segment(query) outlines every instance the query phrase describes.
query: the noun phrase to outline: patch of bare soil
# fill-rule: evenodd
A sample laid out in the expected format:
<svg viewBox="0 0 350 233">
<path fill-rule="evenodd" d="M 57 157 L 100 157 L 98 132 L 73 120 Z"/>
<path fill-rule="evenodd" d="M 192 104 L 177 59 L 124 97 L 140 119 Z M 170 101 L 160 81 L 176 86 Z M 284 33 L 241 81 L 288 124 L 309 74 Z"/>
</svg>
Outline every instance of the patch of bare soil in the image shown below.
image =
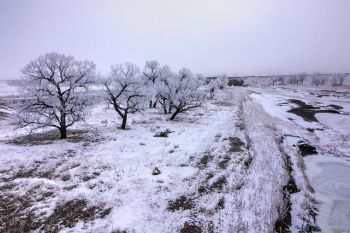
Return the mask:
<svg viewBox="0 0 350 233">
<path fill-rule="evenodd" d="M 242 148 L 241 147 L 245 145 L 245 143 L 241 141 L 241 139 L 237 137 L 229 137 L 228 139 L 230 144 L 228 145 L 230 145 L 229 152 L 238 152 L 242 151 Z"/>
<path fill-rule="evenodd" d="M 80 221 L 87 222 L 92 220 L 96 218 L 103 218 L 111 212 L 112 208 L 107 208 L 104 206 L 89 206 L 86 200 L 82 199 L 76 199 L 63 203 L 57 206 L 52 214 L 46 219 L 42 228 L 46 232 L 57 232 L 64 227 L 70 227 L 68 228 L 74 227 L 75 224 Z"/>
<path fill-rule="evenodd" d="M 200 167 L 198 168 L 203 169 L 207 167 L 209 162 L 213 159 L 213 155 L 211 155 L 211 154 L 208 150 L 197 163 L 197 167 Z"/>
<path fill-rule="evenodd" d="M 317 154 L 317 151 L 315 147 L 306 142 L 300 141 L 298 143 L 298 150 L 301 155 L 304 156 Z"/>
<path fill-rule="evenodd" d="M 298 107 L 292 109 L 288 111 L 288 112 L 292 113 L 301 117 L 306 121 L 313 122 L 318 122 L 318 121 L 315 116 L 316 113 L 329 113 L 340 114 L 339 110 L 338 112 L 340 105 L 339 107 L 335 107 L 332 109 L 322 109 L 319 107 L 314 107 L 316 106 L 309 105 L 304 102 L 300 100 L 294 99 L 289 99 L 289 103 L 290 102 L 297 105 Z M 326 106 L 329 108 L 333 106 L 331 105 Z"/>
<path fill-rule="evenodd" d="M 1 170 L 0 177 L 0 232 L 30 232 L 34 231 L 45 232 L 56 232 L 65 227 L 73 227 L 78 221 L 88 222 L 98 218 L 102 218 L 109 214 L 112 209 L 103 204 L 99 205 L 90 205 L 87 200 L 81 199 L 70 200 L 55 206 L 52 214 L 48 215 L 43 207 L 48 207 L 55 203 L 56 196 L 60 188 L 40 182 L 35 185 L 27 186 L 25 180 L 36 178 L 51 180 L 58 180 L 66 182 L 70 179 L 69 173 L 62 173 L 61 165 L 65 165 L 68 160 L 75 156 L 75 151 L 68 150 L 64 155 L 55 157 L 50 157 L 46 159 L 35 161 L 27 166 Z M 93 179 L 101 174 L 97 170 L 90 173 L 84 173 L 80 175 L 81 181 Z M 70 186 L 62 187 L 68 191 L 76 187 L 74 184 L 67 182 Z M 73 169 L 80 164 L 74 164 L 67 169 Z"/>
<path fill-rule="evenodd" d="M 226 169 L 228 165 L 229 161 L 230 163 L 231 157 L 229 155 L 225 155 L 223 159 L 218 163 L 218 167 L 221 169 Z"/>
<path fill-rule="evenodd" d="M 180 233 L 201 233 L 204 231 L 201 228 L 201 227 L 194 223 L 189 222 L 185 222 L 185 223 L 181 229 L 180 228 Z"/>
<path fill-rule="evenodd" d="M 188 210 L 194 208 L 194 206 L 195 206 L 193 201 L 192 198 L 182 195 L 173 201 L 169 201 L 167 208 L 167 210 L 171 211 L 184 210 Z"/>
<path fill-rule="evenodd" d="M 162 137 L 167 138 L 169 134 L 175 132 L 168 129 L 166 129 L 166 130 L 158 132 L 153 136 L 156 137 Z"/>
<path fill-rule="evenodd" d="M 38 196 L 34 197 L 28 193 L 22 196 L 18 196 L 2 193 L 0 196 L 0 232 L 31 232 L 37 230 L 41 232 L 59 232 L 62 228 L 66 227 L 70 228 L 80 221 L 86 222 L 91 221 L 97 218 L 102 218 L 106 216 L 110 213 L 112 208 L 108 208 L 102 205 L 100 206 L 92 206 L 88 205 L 87 201 L 82 199 L 75 199 L 59 205 L 55 207 L 54 211 L 49 217 L 39 216 L 34 212 L 39 208 L 35 206 Z M 41 196 L 41 200 L 47 199 L 51 197 L 53 193 L 43 193 Z"/>
<path fill-rule="evenodd" d="M 214 190 L 219 191 L 223 190 L 224 185 L 227 184 L 227 178 L 224 176 L 222 176 L 219 178 L 214 182 L 213 183 L 210 187 L 210 190 Z"/>
<path fill-rule="evenodd" d="M 47 132 L 39 133 L 33 133 L 28 135 L 22 136 L 17 137 L 13 139 L 7 141 L 7 143 L 14 144 L 22 146 L 41 145 L 45 145 L 53 143 L 58 140 L 59 140 L 60 136 L 58 131 L 56 130 L 52 130 Z M 91 139 L 91 135 L 88 130 L 70 130 L 72 131 L 68 131 L 68 137 L 67 141 L 70 142 L 76 143 L 81 142 L 90 142 L 94 139 Z"/>
</svg>

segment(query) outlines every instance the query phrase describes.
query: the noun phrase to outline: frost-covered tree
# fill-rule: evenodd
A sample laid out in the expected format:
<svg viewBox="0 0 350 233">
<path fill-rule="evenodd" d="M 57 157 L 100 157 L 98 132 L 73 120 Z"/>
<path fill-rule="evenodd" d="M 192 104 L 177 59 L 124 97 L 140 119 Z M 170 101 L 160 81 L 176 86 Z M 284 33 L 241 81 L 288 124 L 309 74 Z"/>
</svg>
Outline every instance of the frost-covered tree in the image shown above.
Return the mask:
<svg viewBox="0 0 350 233">
<path fill-rule="evenodd" d="M 227 86 L 228 82 L 228 78 L 226 74 L 224 74 L 220 75 L 217 79 L 217 84 L 219 89 L 223 89 Z"/>
<path fill-rule="evenodd" d="M 291 75 L 288 79 L 288 84 L 295 85 L 301 85 L 303 84 L 305 79 L 306 79 L 307 74 L 305 73 L 299 73 L 301 74 Z"/>
<path fill-rule="evenodd" d="M 202 74 L 196 74 L 196 78 L 198 81 L 199 82 L 203 85 L 205 85 L 207 80 L 207 78 Z"/>
<path fill-rule="evenodd" d="M 156 89 L 156 87 L 158 80 L 161 76 L 161 72 L 162 70 L 159 63 L 156 61 L 147 61 L 144 68 L 143 72 L 143 76 L 145 84 L 148 89 L 148 94 L 150 99 L 149 102 L 149 107 L 151 108 L 155 108 L 157 103 L 156 94 L 157 94 Z"/>
<path fill-rule="evenodd" d="M 156 97 L 163 109 L 164 114 L 167 114 L 172 112 L 172 106 L 170 100 L 171 100 L 170 96 L 170 92 L 171 86 L 176 78 L 176 74 L 171 71 L 169 67 L 165 65 L 166 66 L 162 67 L 161 74 L 158 85 L 156 87 Z"/>
<path fill-rule="evenodd" d="M 326 77 L 320 73 L 316 72 L 317 73 L 312 74 L 312 82 L 311 80 L 312 85 L 314 85 L 318 86 L 323 85 L 326 83 Z"/>
<path fill-rule="evenodd" d="M 279 85 L 284 85 L 284 81 L 283 77 L 273 76 L 275 77 L 271 77 L 272 85 L 281 84 Z"/>
<path fill-rule="evenodd" d="M 142 110 L 144 108 L 145 92 L 140 74 L 140 69 L 135 65 L 131 63 L 125 62 L 127 63 L 113 65 L 111 68 L 111 74 L 107 79 L 103 81 L 104 88 L 108 105 L 111 105 L 118 114 L 122 119 L 121 129 L 126 129 L 128 114 L 135 113 Z"/>
<path fill-rule="evenodd" d="M 204 100 L 205 94 L 199 89 L 202 83 L 197 79 L 193 75 L 189 69 L 183 68 L 177 73 L 179 74 L 174 74 L 168 70 L 168 75 L 164 78 L 159 90 L 159 94 L 164 101 L 169 104 L 169 109 L 168 113 L 172 114 L 169 120 L 174 120 L 177 115 L 187 111 L 201 106 Z"/>
<path fill-rule="evenodd" d="M 211 79 L 209 83 L 208 82 L 209 96 L 211 98 L 213 98 L 215 94 L 215 92 L 218 88 L 219 89 L 220 84 L 218 79 Z"/>
<path fill-rule="evenodd" d="M 332 85 L 335 86 L 342 86 L 344 83 L 344 79 L 345 81 L 346 74 L 334 74 L 332 78 Z"/>
<path fill-rule="evenodd" d="M 18 114 L 18 122 L 20 127 L 29 127 L 33 130 L 35 130 L 49 127 L 59 129 L 61 139 L 67 139 L 67 129 L 76 123 L 85 119 L 86 114 L 85 110 L 89 100 L 83 96 L 83 90 L 87 88 L 92 81 L 95 74 L 95 64 L 90 61 L 80 61 L 71 56 L 55 53 L 47 53 L 32 61 L 22 69 L 23 79 L 23 91 L 26 96 L 26 100 L 21 105 Z"/>
<path fill-rule="evenodd" d="M 299 85 L 305 84 L 304 83 L 304 82 L 307 76 L 307 73 L 300 73 L 298 74 L 297 75 L 297 81 Z"/>
</svg>

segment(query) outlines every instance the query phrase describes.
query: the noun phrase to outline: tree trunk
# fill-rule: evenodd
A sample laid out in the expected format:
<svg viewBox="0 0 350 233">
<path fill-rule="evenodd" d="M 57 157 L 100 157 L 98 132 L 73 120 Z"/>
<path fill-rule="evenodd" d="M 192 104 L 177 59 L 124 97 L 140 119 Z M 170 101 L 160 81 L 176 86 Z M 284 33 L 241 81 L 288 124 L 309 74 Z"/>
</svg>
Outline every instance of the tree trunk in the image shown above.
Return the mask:
<svg viewBox="0 0 350 233">
<path fill-rule="evenodd" d="M 164 114 L 167 114 L 168 113 L 167 110 L 165 103 L 163 106 Z"/>
<path fill-rule="evenodd" d="M 170 120 L 174 120 L 177 115 L 179 112 L 177 109 L 172 115 L 170 118 Z"/>
<path fill-rule="evenodd" d="M 65 112 L 63 112 L 61 113 L 60 124 L 60 139 L 67 139 L 67 131 L 66 120 L 66 116 Z"/>
<path fill-rule="evenodd" d="M 153 108 L 156 108 L 157 102 L 156 100 L 153 104 Z"/>
<path fill-rule="evenodd" d="M 67 130 L 66 126 L 61 126 L 60 131 L 60 139 L 67 139 Z"/>
<path fill-rule="evenodd" d="M 122 122 L 121 129 L 125 130 L 126 128 L 127 119 L 127 115 L 126 113 L 122 119 Z"/>
</svg>

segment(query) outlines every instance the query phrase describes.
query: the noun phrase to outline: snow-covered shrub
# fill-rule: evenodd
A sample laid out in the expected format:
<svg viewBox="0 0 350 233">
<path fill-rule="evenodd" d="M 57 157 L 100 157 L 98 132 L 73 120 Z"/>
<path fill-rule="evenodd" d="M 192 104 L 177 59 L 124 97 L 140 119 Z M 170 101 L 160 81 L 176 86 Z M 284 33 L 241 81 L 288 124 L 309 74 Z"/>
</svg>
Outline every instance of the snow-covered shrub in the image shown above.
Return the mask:
<svg viewBox="0 0 350 233">
<path fill-rule="evenodd" d="M 312 85 L 321 86 L 319 85 L 324 85 L 326 82 L 326 77 L 320 73 L 314 73 L 312 76 Z"/>
<path fill-rule="evenodd" d="M 103 81 L 104 89 L 106 96 L 107 104 L 113 106 L 114 109 L 122 119 L 121 129 L 126 129 L 126 125 L 127 119 L 129 113 L 135 113 L 142 110 L 144 106 L 146 95 L 145 90 L 140 73 L 140 69 L 135 65 L 131 63 L 125 62 L 127 63 L 113 65 L 111 69 L 111 73 L 109 77 Z"/>
<path fill-rule="evenodd" d="M 272 85 L 277 85 L 275 84 L 279 85 L 283 85 L 284 84 L 284 80 L 283 77 L 271 77 Z"/>
<path fill-rule="evenodd" d="M 346 75 L 344 74 L 334 74 L 332 77 L 332 86 L 341 86 L 345 83 L 344 82 Z"/>
<path fill-rule="evenodd" d="M 295 85 L 301 85 L 303 84 L 305 79 L 306 79 L 306 75 L 305 73 L 301 73 L 296 75 L 291 75 L 288 79 L 288 81 L 287 79 L 288 84 Z"/>
<path fill-rule="evenodd" d="M 89 101 L 86 97 L 83 97 L 83 92 L 92 81 L 95 74 L 95 64 L 90 61 L 80 61 L 71 56 L 55 53 L 47 53 L 32 61 L 22 69 L 23 79 L 22 86 L 23 92 L 26 96 L 26 100 L 21 105 L 18 114 L 18 122 L 20 127 L 29 127 L 33 130 L 51 127 L 59 130 L 61 139 L 67 138 L 67 129 L 76 123 L 85 119 L 86 113 L 86 107 Z"/>
<path fill-rule="evenodd" d="M 244 86 L 244 80 L 243 80 L 239 78 L 231 78 L 230 80 L 229 78 L 228 85 L 229 86 Z"/>
<path fill-rule="evenodd" d="M 208 84 L 209 94 L 210 98 L 213 98 L 216 90 L 219 89 L 219 84 L 217 79 L 211 79 L 209 83 Z"/>
<path fill-rule="evenodd" d="M 217 84 L 219 89 L 224 89 L 228 84 L 228 77 L 224 74 L 220 76 L 217 78 Z"/>
</svg>

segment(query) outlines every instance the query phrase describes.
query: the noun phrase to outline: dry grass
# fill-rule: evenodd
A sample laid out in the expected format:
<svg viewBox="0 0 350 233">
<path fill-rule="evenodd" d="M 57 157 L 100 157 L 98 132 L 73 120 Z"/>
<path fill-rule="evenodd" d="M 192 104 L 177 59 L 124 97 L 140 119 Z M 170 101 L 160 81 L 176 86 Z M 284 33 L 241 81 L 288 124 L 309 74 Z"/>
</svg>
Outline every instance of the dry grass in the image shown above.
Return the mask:
<svg viewBox="0 0 350 233">
<path fill-rule="evenodd" d="M 230 137 L 228 138 L 230 147 L 229 150 L 229 152 L 233 153 L 234 152 L 238 152 L 242 151 L 242 148 L 241 147 L 245 145 L 245 143 L 241 141 L 241 139 L 237 137 Z"/>
<path fill-rule="evenodd" d="M 172 211 L 182 210 L 186 210 L 193 209 L 195 205 L 194 204 L 192 198 L 182 195 L 173 201 L 169 201 L 167 208 L 167 210 Z"/>
</svg>

